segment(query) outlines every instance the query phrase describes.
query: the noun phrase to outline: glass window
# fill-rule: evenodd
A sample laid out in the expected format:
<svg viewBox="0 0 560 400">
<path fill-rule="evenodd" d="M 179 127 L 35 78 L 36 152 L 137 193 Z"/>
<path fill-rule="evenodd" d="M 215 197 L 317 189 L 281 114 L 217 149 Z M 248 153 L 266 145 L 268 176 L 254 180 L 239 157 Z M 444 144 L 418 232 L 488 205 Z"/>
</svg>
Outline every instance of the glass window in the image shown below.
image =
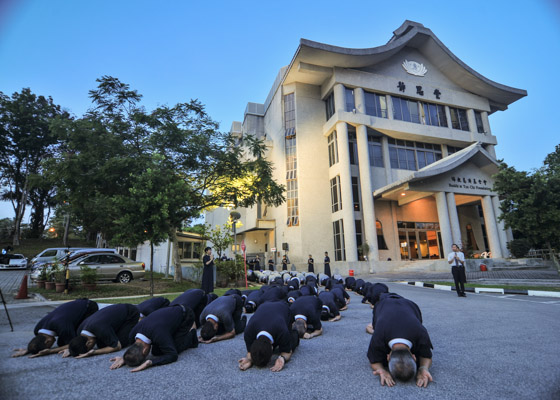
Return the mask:
<svg viewBox="0 0 560 400">
<path fill-rule="evenodd" d="M 338 211 L 342 209 L 341 195 L 340 188 L 340 178 L 341 177 L 337 176 L 335 178 L 331 179 L 331 197 L 332 211 L 333 213 Z"/>
<path fill-rule="evenodd" d="M 354 94 L 354 90 L 346 87 L 344 88 L 345 96 L 345 110 L 348 112 L 352 112 L 355 108 Z"/>
<path fill-rule="evenodd" d="M 357 255 L 359 260 L 363 261 L 364 257 L 363 252 L 360 247 L 363 243 L 363 235 L 362 224 L 362 220 L 355 220 L 356 241 L 358 254 Z"/>
<path fill-rule="evenodd" d="M 462 150 L 462 148 L 453 146 L 447 145 L 448 155 L 454 154 L 455 153 L 461 150 Z"/>
<path fill-rule="evenodd" d="M 365 104 L 366 114 L 369 115 L 382 118 L 388 118 L 387 114 L 387 110 L 386 99 L 385 95 L 380 95 L 376 93 L 372 93 L 370 92 L 364 91 L 364 98 Z"/>
<path fill-rule="evenodd" d="M 393 103 L 393 113 L 394 119 L 399 120 L 405 121 L 409 122 L 420 123 L 420 117 L 418 107 L 418 102 L 416 101 L 394 96 L 391 96 Z"/>
<path fill-rule="evenodd" d="M 485 133 L 485 132 L 482 119 L 482 113 L 479 111 L 474 111 L 476 124 L 477 126 L 477 132 L 482 134 Z"/>
<path fill-rule="evenodd" d="M 334 115 L 335 111 L 334 91 L 326 98 L 325 102 L 326 110 L 326 119 L 327 121 Z"/>
<path fill-rule="evenodd" d="M 334 241 L 335 257 L 335 261 L 345 261 L 345 250 L 344 235 L 344 231 L 343 220 L 341 219 L 333 222 L 333 235 Z"/>
<path fill-rule="evenodd" d="M 295 97 L 294 93 L 292 93 L 284 96 L 284 122 L 285 124 L 286 136 L 290 136 L 291 134 L 295 134 Z M 290 134 L 287 133 L 290 132 Z"/>
<path fill-rule="evenodd" d="M 338 132 L 334 131 L 328 136 L 328 140 L 329 162 L 329 166 L 331 166 L 337 163 L 338 163 L 338 152 L 337 137 L 337 133 Z"/>
<path fill-rule="evenodd" d="M 373 135 L 368 135 L 368 146 L 370 166 L 380 167 L 384 167 L 383 159 L 383 155 L 381 142 L 381 138 Z"/>
<path fill-rule="evenodd" d="M 451 118 L 452 128 L 465 131 L 469 131 L 469 127 L 468 123 L 466 110 L 457 108 L 449 107 Z"/>
<path fill-rule="evenodd" d="M 390 138 L 388 141 L 389 143 L 389 151 L 391 166 L 392 168 L 412 170 L 420 169 L 442 158 L 441 146 L 433 144 L 398 140 Z"/>
<path fill-rule="evenodd" d="M 358 165 L 357 141 L 355 128 L 351 126 L 348 126 L 348 139 L 350 163 L 352 165 Z"/>
<path fill-rule="evenodd" d="M 359 184 L 358 179 L 357 177 L 353 177 L 351 178 L 352 182 L 352 186 L 353 202 L 354 211 L 360 211 L 360 207 L 359 188 Z"/>
<path fill-rule="evenodd" d="M 287 218 L 286 222 L 288 226 L 295 226 L 299 225 L 298 189 L 297 174 L 297 149 L 295 125 L 295 108 L 294 93 L 284 96 L 284 103 L 286 130 L 285 145 L 286 169 L 286 181 L 287 193 L 286 191 Z M 288 132 L 288 126 L 293 128 Z M 293 120 L 291 115 L 287 112 L 293 113 Z"/>
<path fill-rule="evenodd" d="M 434 104 L 428 103 L 423 103 L 423 115 L 424 123 L 428 125 L 446 127 L 448 126 L 447 122 L 447 118 L 445 112 L 445 107 L 441 105 Z"/>
</svg>

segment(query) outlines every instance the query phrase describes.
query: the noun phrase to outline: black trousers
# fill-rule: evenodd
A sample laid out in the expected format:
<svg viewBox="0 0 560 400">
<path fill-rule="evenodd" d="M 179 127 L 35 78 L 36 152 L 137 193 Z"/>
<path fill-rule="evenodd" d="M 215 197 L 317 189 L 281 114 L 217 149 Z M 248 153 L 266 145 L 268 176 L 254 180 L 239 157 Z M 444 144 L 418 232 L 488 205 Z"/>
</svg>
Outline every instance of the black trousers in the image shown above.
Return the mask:
<svg viewBox="0 0 560 400">
<path fill-rule="evenodd" d="M 464 285 L 466 282 L 465 266 L 453 266 L 452 269 L 452 273 L 454 280 L 456 290 L 458 294 L 463 293 L 465 292 Z"/>
<path fill-rule="evenodd" d="M 185 350 L 189 348 L 194 348 L 198 347 L 198 338 L 196 329 L 192 329 L 192 326 L 195 321 L 195 317 L 194 313 L 190 308 L 182 306 L 184 310 L 183 311 L 183 319 L 180 326 L 175 333 L 173 337 L 177 352 L 180 353 Z"/>
</svg>

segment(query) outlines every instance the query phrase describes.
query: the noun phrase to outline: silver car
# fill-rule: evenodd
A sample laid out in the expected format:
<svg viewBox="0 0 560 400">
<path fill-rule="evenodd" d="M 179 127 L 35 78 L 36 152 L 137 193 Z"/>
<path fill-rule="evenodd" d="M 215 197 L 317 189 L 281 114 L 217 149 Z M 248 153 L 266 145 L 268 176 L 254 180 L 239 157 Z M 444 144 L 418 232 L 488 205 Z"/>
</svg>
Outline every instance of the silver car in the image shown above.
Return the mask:
<svg viewBox="0 0 560 400">
<path fill-rule="evenodd" d="M 87 265 L 89 267 L 97 270 L 98 280 L 111 280 L 122 283 L 128 283 L 134 279 L 139 279 L 145 277 L 145 264 L 142 262 L 137 262 L 118 254 L 110 253 L 104 253 L 102 254 L 91 254 L 78 259 L 70 263 L 68 267 L 70 271 L 70 277 L 79 279 L 81 272 L 81 266 Z"/>
</svg>

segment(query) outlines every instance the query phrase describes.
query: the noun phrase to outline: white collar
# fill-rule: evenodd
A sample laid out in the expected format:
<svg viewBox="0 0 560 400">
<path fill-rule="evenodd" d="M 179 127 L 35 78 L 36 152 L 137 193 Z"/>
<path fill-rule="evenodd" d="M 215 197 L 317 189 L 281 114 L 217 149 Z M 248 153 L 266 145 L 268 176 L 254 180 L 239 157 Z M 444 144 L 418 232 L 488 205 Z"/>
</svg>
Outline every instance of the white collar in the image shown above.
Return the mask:
<svg viewBox="0 0 560 400">
<path fill-rule="evenodd" d="M 89 337 L 95 338 L 96 336 L 92 333 L 86 330 L 82 330 L 81 333 L 83 335 L 85 335 Z"/>
<path fill-rule="evenodd" d="M 307 317 L 301 314 L 297 314 L 296 316 L 295 314 L 294 320 L 301 319 L 307 322 Z"/>
<path fill-rule="evenodd" d="M 327 305 L 323 305 L 322 308 L 325 309 L 330 313 L 330 309 Z"/>
<path fill-rule="evenodd" d="M 271 344 L 274 344 L 274 340 L 271 334 L 266 331 L 261 331 L 257 334 L 256 338 L 258 339 L 260 336 L 264 336 L 268 338 L 271 342 Z"/>
<path fill-rule="evenodd" d="M 43 329 L 39 329 L 37 333 L 44 334 L 55 337 L 57 336 L 56 332 L 52 331 L 53 330 Z"/>
<path fill-rule="evenodd" d="M 411 348 L 412 350 L 412 342 L 406 339 L 402 338 L 395 338 L 388 342 L 389 348 L 393 349 L 391 348 L 396 344 L 404 344 L 408 346 L 410 350 Z"/>
<path fill-rule="evenodd" d="M 139 339 L 143 342 L 147 344 L 151 344 L 152 343 L 151 340 L 144 335 L 140 333 L 138 333 L 135 335 L 135 339 Z"/>
<path fill-rule="evenodd" d="M 206 320 L 212 319 L 213 320 L 217 323 L 219 322 L 219 321 L 218 317 L 212 314 L 208 314 L 206 318 Z"/>
</svg>

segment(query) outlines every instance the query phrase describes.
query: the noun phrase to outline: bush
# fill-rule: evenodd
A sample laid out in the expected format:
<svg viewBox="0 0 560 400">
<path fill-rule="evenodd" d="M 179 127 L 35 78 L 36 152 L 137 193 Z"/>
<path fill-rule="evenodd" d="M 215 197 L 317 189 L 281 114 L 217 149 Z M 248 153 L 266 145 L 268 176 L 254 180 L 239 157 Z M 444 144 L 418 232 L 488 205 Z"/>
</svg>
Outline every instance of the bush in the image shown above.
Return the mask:
<svg viewBox="0 0 560 400">
<path fill-rule="evenodd" d="M 215 261 L 216 265 L 217 271 L 227 277 L 229 280 L 234 281 L 238 280 L 243 275 L 244 271 L 243 263 L 236 262 L 232 260 L 227 261 Z"/>
<path fill-rule="evenodd" d="M 97 270 L 89 267 L 90 266 L 85 265 L 80 265 L 81 272 L 80 278 L 83 284 L 93 284 L 97 282 Z"/>
<path fill-rule="evenodd" d="M 515 258 L 522 258 L 528 253 L 532 246 L 528 240 L 524 238 L 519 239 L 515 239 L 507 243 L 507 247 L 511 253 Z"/>
</svg>

